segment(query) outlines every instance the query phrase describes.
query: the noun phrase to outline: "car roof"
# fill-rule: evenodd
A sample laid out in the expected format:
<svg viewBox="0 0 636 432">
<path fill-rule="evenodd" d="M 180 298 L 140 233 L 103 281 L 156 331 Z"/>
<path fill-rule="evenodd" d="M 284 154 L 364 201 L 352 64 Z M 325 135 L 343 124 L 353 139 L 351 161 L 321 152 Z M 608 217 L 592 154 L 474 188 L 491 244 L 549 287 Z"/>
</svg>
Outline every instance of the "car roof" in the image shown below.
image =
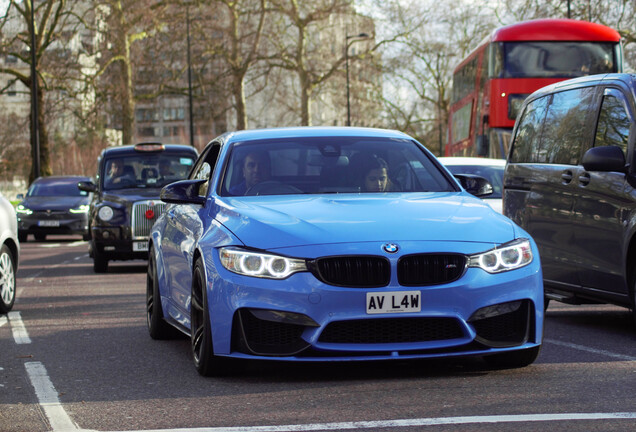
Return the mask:
<svg viewBox="0 0 636 432">
<path fill-rule="evenodd" d="M 364 137 L 378 137 L 408 139 L 412 139 L 411 137 L 401 132 L 393 130 L 374 128 L 352 127 L 287 127 L 285 128 L 278 128 L 256 129 L 229 132 L 221 136 L 222 141 L 245 141 L 275 138 L 319 137 L 339 136 Z"/>
<path fill-rule="evenodd" d="M 500 166 L 502 167 L 506 165 L 506 160 L 504 159 L 483 158 L 475 157 L 439 157 L 438 159 L 442 164 L 450 166 L 453 165 L 468 165 L 491 166 Z"/>
<path fill-rule="evenodd" d="M 566 80 L 555 83 L 541 88 L 532 93 L 525 101 L 526 106 L 529 101 L 530 101 L 554 92 L 563 91 L 572 88 L 598 85 L 602 83 L 607 84 L 621 82 L 632 88 L 634 87 L 634 80 L 636 80 L 636 74 L 624 73 L 611 73 L 607 74 L 590 75 Z"/>
<path fill-rule="evenodd" d="M 33 182 L 42 183 L 65 182 L 82 181 L 86 181 L 92 179 L 88 176 L 71 175 L 63 176 L 53 176 L 39 177 Z"/>
</svg>

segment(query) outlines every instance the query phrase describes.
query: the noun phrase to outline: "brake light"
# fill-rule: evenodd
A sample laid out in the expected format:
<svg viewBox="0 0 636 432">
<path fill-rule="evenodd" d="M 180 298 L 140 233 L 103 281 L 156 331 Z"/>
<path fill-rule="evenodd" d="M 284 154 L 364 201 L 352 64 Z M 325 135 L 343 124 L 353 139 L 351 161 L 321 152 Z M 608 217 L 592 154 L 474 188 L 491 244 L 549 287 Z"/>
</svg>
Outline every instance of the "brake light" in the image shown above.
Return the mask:
<svg viewBox="0 0 636 432">
<path fill-rule="evenodd" d="M 134 147 L 135 151 L 146 152 L 154 152 L 163 151 L 165 148 L 163 144 L 159 143 L 139 143 L 141 144 L 136 144 Z"/>
</svg>

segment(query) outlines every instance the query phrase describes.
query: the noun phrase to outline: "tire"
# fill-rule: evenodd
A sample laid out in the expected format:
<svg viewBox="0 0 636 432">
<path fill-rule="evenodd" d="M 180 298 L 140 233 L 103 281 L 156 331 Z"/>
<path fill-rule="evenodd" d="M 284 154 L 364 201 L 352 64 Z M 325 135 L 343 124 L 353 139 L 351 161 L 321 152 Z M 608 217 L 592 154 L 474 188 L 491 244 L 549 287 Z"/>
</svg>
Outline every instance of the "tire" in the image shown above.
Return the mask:
<svg viewBox="0 0 636 432">
<path fill-rule="evenodd" d="M 13 307 L 15 300 L 15 290 L 16 292 L 15 279 L 16 264 L 10 249 L 4 244 L 0 250 L 0 313 L 8 313 Z"/>
<path fill-rule="evenodd" d="M 46 234 L 34 234 L 34 237 L 36 241 L 45 241 L 46 239 Z"/>
<path fill-rule="evenodd" d="M 634 321 L 634 325 L 636 326 L 636 277 L 635 277 L 633 282 L 632 283 L 632 289 L 630 294 L 631 298 L 631 310 Z"/>
<path fill-rule="evenodd" d="M 201 376 L 223 376 L 229 371 L 224 367 L 225 363 L 222 359 L 214 355 L 211 333 L 211 328 L 207 297 L 205 274 L 202 261 L 199 257 L 195 263 L 192 280 L 191 305 L 191 345 L 195 368 Z"/>
<path fill-rule="evenodd" d="M 28 234 L 25 232 L 18 232 L 18 241 L 21 243 L 27 242 L 27 240 Z"/>
<path fill-rule="evenodd" d="M 97 245 L 93 245 L 93 269 L 95 273 L 106 273 L 108 270 L 108 260 L 104 256 L 98 249 Z"/>
<path fill-rule="evenodd" d="M 149 251 L 149 259 L 147 272 L 146 293 L 146 313 L 148 330 L 151 338 L 157 340 L 171 339 L 175 333 L 174 328 L 167 323 L 164 319 L 160 298 L 157 275 L 156 262 L 152 247 Z"/>
<path fill-rule="evenodd" d="M 484 357 L 485 362 L 490 366 L 497 369 L 508 369 L 526 367 L 535 361 L 539 354 L 541 346 L 537 346 L 537 347 L 492 355 Z"/>
</svg>

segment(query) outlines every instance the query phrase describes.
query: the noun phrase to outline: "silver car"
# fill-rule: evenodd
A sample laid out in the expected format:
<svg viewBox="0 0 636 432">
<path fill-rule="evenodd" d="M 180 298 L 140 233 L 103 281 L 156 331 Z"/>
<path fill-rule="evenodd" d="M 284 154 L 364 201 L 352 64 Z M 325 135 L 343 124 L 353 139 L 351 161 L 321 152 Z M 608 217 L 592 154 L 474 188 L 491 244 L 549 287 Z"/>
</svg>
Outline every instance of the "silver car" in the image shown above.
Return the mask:
<svg viewBox="0 0 636 432">
<path fill-rule="evenodd" d="M 11 203 L 0 194 L 0 313 L 8 313 L 12 308 L 15 301 L 16 287 L 16 278 L 20 249 L 17 233 L 17 220 L 15 211 Z"/>
</svg>

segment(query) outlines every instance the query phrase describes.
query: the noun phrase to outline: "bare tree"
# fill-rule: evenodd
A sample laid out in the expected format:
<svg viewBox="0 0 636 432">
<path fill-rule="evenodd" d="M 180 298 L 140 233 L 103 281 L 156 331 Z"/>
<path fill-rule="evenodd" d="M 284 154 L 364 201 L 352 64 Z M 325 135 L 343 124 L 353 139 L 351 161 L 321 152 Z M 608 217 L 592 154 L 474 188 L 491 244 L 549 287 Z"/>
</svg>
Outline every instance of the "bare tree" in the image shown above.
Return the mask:
<svg viewBox="0 0 636 432">
<path fill-rule="evenodd" d="M 6 85 L 0 92 L 15 91 L 18 82 L 22 85 L 20 92 L 32 88 L 32 80 L 37 79 L 37 92 L 36 97 L 38 109 L 39 163 L 41 176 L 52 175 L 49 139 L 49 120 L 46 114 L 51 105 L 46 96 L 52 92 L 57 91 L 73 95 L 76 87 L 70 82 L 79 79 L 79 71 L 83 65 L 72 57 L 73 49 L 70 45 L 74 42 L 81 23 L 77 15 L 77 2 L 69 0 L 43 0 L 35 3 L 34 18 L 34 30 L 35 50 L 31 51 L 31 18 L 33 1 L 22 1 L 10 0 L 6 16 L 0 22 L 0 32 L 2 36 L 0 44 L 0 53 L 16 60 L 14 64 L 0 68 L 0 72 L 11 77 Z M 37 77 L 31 76 L 32 52 L 34 53 Z M 32 168 L 30 181 L 37 175 Z M 35 161 L 36 149 L 32 148 L 33 157 Z"/>
<path fill-rule="evenodd" d="M 458 1 L 452 9 L 440 9 L 435 1 L 419 2 L 392 2 L 379 4 L 388 23 L 383 27 L 401 29 L 404 34 L 397 38 L 395 43 L 383 51 L 385 86 L 384 101 L 387 126 L 402 130 L 417 137 L 433 151 L 440 153 L 445 143 L 453 69 L 495 25 L 492 13 L 486 9 L 484 1 Z"/>
<path fill-rule="evenodd" d="M 262 37 L 267 15 L 266 0 L 209 0 L 218 14 L 212 25 L 212 30 L 202 34 L 211 36 L 206 37 L 207 51 L 215 57 L 221 58 L 226 66 L 226 71 L 230 84 L 230 92 L 236 117 L 236 129 L 246 129 L 248 125 L 246 106 L 245 79 L 251 67 L 262 57 L 260 51 Z M 222 34 L 221 38 L 215 37 L 218 31 Z"/>
<path fill-rule="evenodd" d="M 156 35 L 158 30 L 164 25 L 165 12 L 168 5 L 168 1 L 158 0 L 94 0 L 96 8 L 104 11 L 105 25 L 99 24 L 98 30 L 102 32 L 102 38 L 104 47 L 101 67 L 95 75 L 96 81 L 102 80 L 103 97 L 112 102 L 117 108 L 115 112 L 118 124 L 122 131 L 122 143 L 131 143 L 134 135 L 135 114 L 134 67 L 135 62 L 132 49 L 133 45 Z"/>
<path fill-rule="evenodd" d="M 320 0 L 309 2 L 303 2 L 296 0 L 271 0 L 272 10 L 279 15 L 280 20 L 273 28 L 275 33 L 270 34 L 270 43 L 274 51 L 270 64 L 276 67 L 295 73 L 298 79 L 300 96 L 300 125 L 311 125 L 311 98 L 316 87 L 328 79 L 339 70 L 344 62 L 344 55 L 338 55 L 334 57 L 326 57 L 321 55 L 320 44 L 317 40 L 321 31 L 330 16 L 351 14 L 355 13 L 350 0 Z"/>
</svg>

